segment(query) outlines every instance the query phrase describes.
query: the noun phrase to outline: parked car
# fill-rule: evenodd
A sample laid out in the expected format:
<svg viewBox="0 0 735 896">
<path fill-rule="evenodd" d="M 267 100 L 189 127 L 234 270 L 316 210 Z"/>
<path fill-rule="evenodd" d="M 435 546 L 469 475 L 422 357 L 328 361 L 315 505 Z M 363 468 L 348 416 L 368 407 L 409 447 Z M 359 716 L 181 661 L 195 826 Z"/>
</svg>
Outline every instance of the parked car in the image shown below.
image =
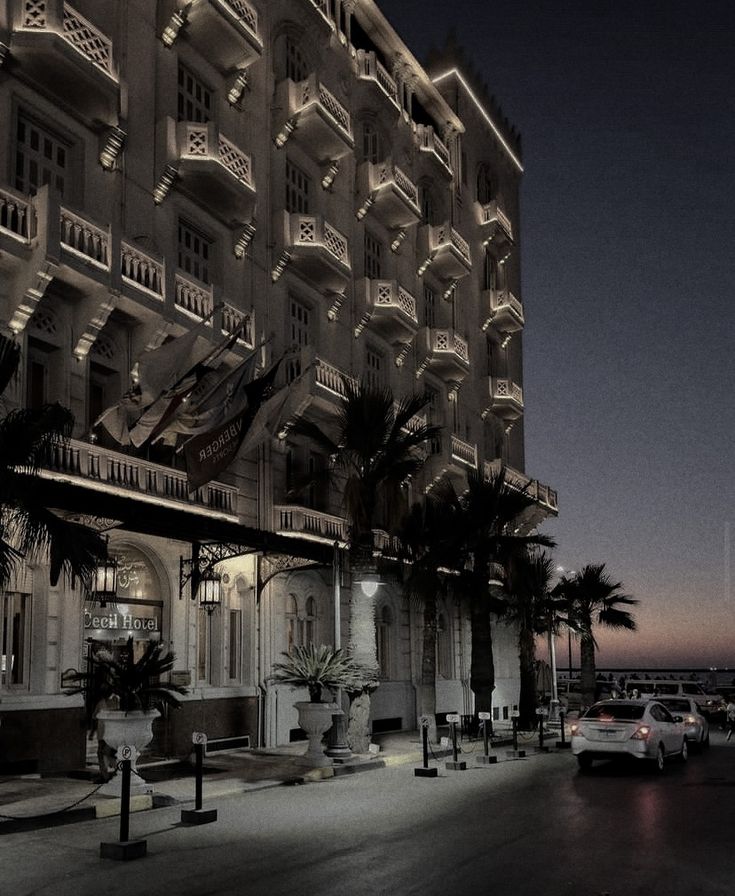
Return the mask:
<svg viewBox="0 0 735 896">
<path fill-rule="evenodd" d="M 661 697 L 657 700 L 675 716 L 681 716 L 689 747 L 695 746 L 700 750 L 708 747 L 710 742 L 709 721 L 700 711 L 696 701 L 691 697 Z"/>
<path fill-rule="evenodd" d="M 582 688 L 580 679 L 563 679 L 558 682 L 557 688 L 560 705 L 566 713 L 573 712 L 579 712 L 582 708 Z M 607 680 L 597 679 L 595 689 L 595 701 L 621 696 L 619 686 L 615 683 Z"/>
<path fill-rule="evenodd" d="M 650 762 L 657 771 L 662 772 L 667 759 L 675 755 L 685 762 L 688 757 L 688 744 L 681 716 L 674 716 L 659 701 L 633 700 L 608 700 L 594 704 L 571 728 L 571 748 L 582 770 L 589 769 L 595 759 L 630 759 Z"/>
<path fill-rule="evenodd" d="M 626 684 L 626 692 L 631 696 L 635 692 L 640 699 L 655 699 L 659 697 L 690 697 L 695 700 L 700 711 L 704 714 L 716 713 L 722 702 L 722 695 L 714 693 L 707 693 L 699 682 L 668 679 L 629 679 Z"/>
</svg>

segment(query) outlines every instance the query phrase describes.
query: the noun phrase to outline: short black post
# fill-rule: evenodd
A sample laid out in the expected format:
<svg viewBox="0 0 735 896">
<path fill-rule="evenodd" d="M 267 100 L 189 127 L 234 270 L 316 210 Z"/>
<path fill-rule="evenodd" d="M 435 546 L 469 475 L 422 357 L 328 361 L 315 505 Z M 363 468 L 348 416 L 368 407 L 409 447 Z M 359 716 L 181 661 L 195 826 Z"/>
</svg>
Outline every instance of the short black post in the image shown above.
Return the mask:
<svg viewBox="0 0 735 896">
<path fill-rule="evenodd" d="M 129 860 L 144 857 L 147 852 L 147 840 L 129 840 L 129 833 L 131 766 L 131 748 L 123 745 L 118 752 L 123 756 L 119 764 L 121 776 L 120 834 L 118 842 L 101 842 L 100 847 L 100 857 L 118 860 Z"/>
<path fill-rule="evenodd" d="M 518 752 L 518 721 L 516 716 L 512 716 L 512 734 L 513 748 L 514 752 Z"/>
<path fill-rule="evenodd" d="M 497 756 L 489 756 L 489 741 L 491 726 L 491 716 L 489 712 L 480 712 L 478 715 L 483 733 L 483 745 L 484 751 L 483 755 L 476 756 L 476 763 L 479 765 L 488 765 L 497 763 Z"/>
<path fill-rule="evenodd" d="M 483 719 L 482 723 L 483 729 L 483 734 L 484 754 L 486 758 L 489 754 L 489 743 L 488 728 L 487 721 Z"/>
<path fill-rule="evenodd" d="M 569 749 L 571 746 L 570 742 L 566 740 L 565 727 L 565 714 L 562 709 L 559 714 L 560 722 L 560 740 L 556 742 L 556 747 L 560 749 Z"/>
<path fill-rule="evenodd" d="M 185 809 L 181 811 L 181 822 L 185 824 L 199 825 L 217 821 L 218 814 L 216 809 L 203 810 L 203 760 L 206 741 L 206 735 L 195 731 L 192 738 L 194 744 L 195 760 L 195 809 Z"/>
<path fill-rule="evenodd" d="M 446 762 L 446 768 L 450 770 L 466 770 L 467 766 L 466 761 L 458 761 L 457 728 L 457 724 L 460 717 L 453 713 L 452 717 L 448 716 L 452 741 L 452 752 L 453 760 Z"/>
<path fill-rule="evenodd" d="M 438 777 L 438 769 L 434 768 L 429 768 L 428 761 L 428 735 L 429 721 L 428 717 L 421 717 L 422 739 L 423 761 L 422 767 L 413 769 L 415 776 L 424 777 Z"/>
</svg>

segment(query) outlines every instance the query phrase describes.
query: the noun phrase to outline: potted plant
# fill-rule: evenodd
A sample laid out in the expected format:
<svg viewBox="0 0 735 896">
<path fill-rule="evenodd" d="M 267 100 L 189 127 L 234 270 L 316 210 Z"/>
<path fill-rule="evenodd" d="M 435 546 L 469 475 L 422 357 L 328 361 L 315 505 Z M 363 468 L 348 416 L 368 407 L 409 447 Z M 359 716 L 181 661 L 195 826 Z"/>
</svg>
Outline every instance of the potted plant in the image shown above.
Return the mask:
<svg viewBox="0 0 735 896">
<path fill-rule="evenodd" d="M 100 650 L 90 656 L 90 669 L 86 672 L 74 672 L 69 680 L 75 684 L 70 693 L 85 693 L 93 710 L 93 717 L 97 724 L 98 754 L 102 777 L 108 777 L 110 759 L 114 769 L 114 755 L 120 746 L 127 745 L 135 747 L 131 768 L 135 771 L 137 755 L 153 738 L 152 723 L 160 714 L 159 707 L 164 705 L 177 707 L 180 702 L 180 695 L 186 693 L 186 688 L 159 679 L 173 668 L 176 657 L 159 641 L 148 642 L 143 653 L 138 659 L 134 660 L 133 641 L 132 637 L 119 659 L 106 650 Z"/>
<path fill-rule="evenodd" d="M 359 688 L 364 677 L 360 667 L 341 650 L 323 645 L 317 647 L 312 643 L 306 646 L 294 646 L 290 652 L 283 654 L 284 660 L 274 664 L 270 680 L 308 689 L 310 701 L 297 701 L 294 705 L 298 712 L 299 724 L 308 736 L 309 745 L 305 756 L 317 766 L 331 765 L 330 760 L 325 756 L 321 744 L 324 733 L 332 726 L 332 716 L 341 712 L 334 702 L 322 702 L 323 689 L 332 690 L 343 688 L 350 690 Z"/>
</svg>

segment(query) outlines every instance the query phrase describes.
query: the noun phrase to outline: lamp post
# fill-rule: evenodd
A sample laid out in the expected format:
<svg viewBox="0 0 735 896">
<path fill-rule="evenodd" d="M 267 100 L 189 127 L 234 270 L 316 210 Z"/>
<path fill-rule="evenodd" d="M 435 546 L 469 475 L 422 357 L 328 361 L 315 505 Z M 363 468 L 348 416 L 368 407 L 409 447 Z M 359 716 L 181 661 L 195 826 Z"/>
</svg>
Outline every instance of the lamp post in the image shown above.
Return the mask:
<svg viewBox="0 0 735 896">
<path fill-rule="evenodd" d="M 336 690 L 336 701 L 340 711 L 333 714 L 331 727 L 328 734 L 328 745 L 325 751 L 326 755 L 337 761 L 344 761 L 352 757 L 352 752 L 347 741 L 345 725 L 345 715 L 342 709 L 342 688 Z M 341 649 L 341 560 L 339 544 L 335 541 L 333 557 L 334 637 L 334 646 L 335 650 Z"/>
</svg>

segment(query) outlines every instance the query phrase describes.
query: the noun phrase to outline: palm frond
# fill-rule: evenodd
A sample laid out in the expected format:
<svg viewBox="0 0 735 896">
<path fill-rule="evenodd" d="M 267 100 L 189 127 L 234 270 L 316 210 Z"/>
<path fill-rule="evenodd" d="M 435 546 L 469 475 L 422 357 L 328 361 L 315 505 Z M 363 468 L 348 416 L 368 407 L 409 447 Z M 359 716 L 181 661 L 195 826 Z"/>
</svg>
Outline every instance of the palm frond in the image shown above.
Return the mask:
<svg viewBox="0 0 735 896">
<path fill-rule="evenodd" d="M 20 344 L 10 338 L 0 334 L 0 394 L 2 394 L 16 372 L 20 361 L 21 349 Z"/>
</svg>

